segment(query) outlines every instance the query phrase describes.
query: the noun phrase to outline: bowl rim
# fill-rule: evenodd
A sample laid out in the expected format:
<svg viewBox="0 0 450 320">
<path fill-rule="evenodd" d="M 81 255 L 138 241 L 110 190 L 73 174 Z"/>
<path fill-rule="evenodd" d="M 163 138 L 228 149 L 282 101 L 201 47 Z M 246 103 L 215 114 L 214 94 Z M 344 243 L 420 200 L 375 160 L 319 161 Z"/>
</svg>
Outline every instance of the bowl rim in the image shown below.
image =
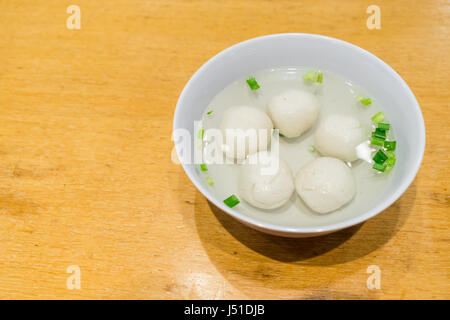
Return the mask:
<svg viewBox="0 0 450 320">
<path fill-rule="evenodd" d="M 375 60 L 383 67 L 404 87 L 407 94 L 411 99 L 414 105 L 413 109 L 416 115 L 419 119 L 420 127 L 417 129 L 422 133 L 420 136 L 420 141 L 416 141 L 418 149 L 420 150 L 420 156 L 415 159 L 414 168 L 407 175 L 403 183 L 387 198 L 371 209 L 355 217 L 336 223 L 332 223 L 321 226 L 290 227 L 282 226 L 258 220 L 237 211 L 227 206 L 221 201 L 215 198 L 205 185 L 199 182 L 199 178 L 195 174 L 195 169 L 192 174 L 187 168 L 187 164 L 181 163 L 183 169 L 191 181 L 200 192 L 211 202 L 223 211 L 239 221 L 250 226 L 254 226 L 258 229 L 268 230 L 288 235 L 303 234 L 326 233 L 333 232 L 359 224 L 375 216 L 383 211 L 393 204 L 407 189 L 416 177 L 422 161 L 425 149 L 426 136 L 424 119 L 420 107 L 416 98 L 407 84 L 397 72 L 385 62 L 370 52 L 346 41 L 331 37 L 322 35 L 306 33 L 280 33 L 261 36 L 249 39 L 235 44 L 223 50 L 215 55 L 203 64 L 191 77 L 183 89 L 178 99 L 174 114 L 173 125 L 173 129 L 179 128 L 178 123 L 180 109 L 186 96 L 196 79 L 212 64 L 222 56 L 238 48 L 250 45 L 255 42 L 281 37 L 297 39 L 308 38 L 317 38 L 331 42 L 337 45 L 347 46 L 361 54 Z M 178 148 L 176 148 L 177 155 L 180 156 Z"/>
</svg>

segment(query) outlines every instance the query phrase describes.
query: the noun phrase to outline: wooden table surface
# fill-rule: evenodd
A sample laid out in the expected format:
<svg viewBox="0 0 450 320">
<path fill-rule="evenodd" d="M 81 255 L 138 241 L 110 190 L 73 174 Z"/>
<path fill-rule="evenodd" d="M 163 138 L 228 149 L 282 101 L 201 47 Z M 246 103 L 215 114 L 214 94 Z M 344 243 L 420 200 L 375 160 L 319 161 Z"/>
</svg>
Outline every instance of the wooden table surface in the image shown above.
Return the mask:
<svg viewBox="0 0 450 320">
<path fill-rule="evenodd" d="M 237 298 L 260 299 L 357 299 L 450 298 L 449 199 L 449 37 L 450 5 L 446 0 L 412 1 L 272 1 L 96 0 L 57 1 L 1 0 L 0 5 L 0 298 L 186 299 L 222 299 Z M 194 72 L 213 55 L 235 43 L 257 36 L 284 32 L 318 33 L 349 41 L 374 53 L 393 67 L 408 83 L 420 103 L 426 123 L 427 139 L 426 153 L 418 176 L 404 195 L 391 207 L 373 219 L 359 226 L 318 238 L 293 240 L 269 236 L 247 228 L 208 203 L 187 178 L 181 167 L 171 163 L 171 133 L 174 108 L 182 88 Z M 372 3 L 381 8 L 381 30 L 368 30 L 366 9 Z M 73 3 L 81 8 L 81 29 L 68 30 L 66 8 Z M 381 289 L 369 290 L 366 283 L 371 264 L 381 269 Z M 79 266 L 81 289 L 68 289 L 69 266 Z"/>
</svg>

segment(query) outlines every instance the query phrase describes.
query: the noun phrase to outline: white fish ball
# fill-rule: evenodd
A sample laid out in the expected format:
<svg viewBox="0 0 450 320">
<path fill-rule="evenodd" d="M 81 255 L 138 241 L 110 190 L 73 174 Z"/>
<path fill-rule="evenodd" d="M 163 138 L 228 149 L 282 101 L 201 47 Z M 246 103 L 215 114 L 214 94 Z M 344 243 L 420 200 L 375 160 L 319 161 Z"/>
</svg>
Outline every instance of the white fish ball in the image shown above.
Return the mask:
<svg viewBox="0 0 450 320">
<path fill-rule="evenodd" d="M 318 151 L 324 156 L 334 157 L 346 161 L 353 161 L 357 159 L 356 147 L 364 141 L 364 134 L 360 122 L 355 118 L 351 116 L 334 114 L 327 117 L 320 122 L 314 136 L 314 144 Z"/>
<path fill-rule="evenodd" d="M 295 180 L 296 191 L 304 202 L 314 211 L 321 213 L 328 213 L 336 210 L 348 203 L 354 196 L 356 192 L 356 188 L 354 178 L 351 169 L 342 161 L 336 158 L 324 157 L 320 157 L 312 161 L 299 170 L 296 175 Z"/>
<path fill-rule="evenodd" d="M 278 158 L 278 166 L 274 166 L 272 172 L 265 172 L 261 169 L 268 169 L 272 166 L 265 160 L 266 165 L 260 161 L 256 163 L 257 156 L 261 159 L 268 159 L 268 152 L 263 151 L 249 156 L 240 169 L 239 184 L 240 196 L 249 203 L 257 208 L 266 209 L 272 209 L 280 207 L 288 201 L 294 191 L 294 180 L 291 170 L 284 160 Z"/>
<path fill-rule="evenodd" d="M 260 151 L 267 150 L 270 145 L 270 140 L 273 127 L 272 121 L 263 110 L 249 106 L 243 105 L 241 106 L 235 106 L 228 109 L 224 112 L 221 125 L 224 140 L 223 143 L 223 149 L 227 157 L 243 160 L 248 155 Z M 236 139 L 236 134 L 243 133 Z"/>
<path fill-rule="evenodd" d="M 267 105 L 267 111 L 274 124 L 275 128 L 279 129 L 281 134 L 289 138 L 293 138 L 299 136 L 311 128 L 317 120 L 319 114 L 320 104 L 317 98 L 312 94 L 308 92 L 299 90 L 289 90 L 277 95 L 270 99 Z"/>
</svg>

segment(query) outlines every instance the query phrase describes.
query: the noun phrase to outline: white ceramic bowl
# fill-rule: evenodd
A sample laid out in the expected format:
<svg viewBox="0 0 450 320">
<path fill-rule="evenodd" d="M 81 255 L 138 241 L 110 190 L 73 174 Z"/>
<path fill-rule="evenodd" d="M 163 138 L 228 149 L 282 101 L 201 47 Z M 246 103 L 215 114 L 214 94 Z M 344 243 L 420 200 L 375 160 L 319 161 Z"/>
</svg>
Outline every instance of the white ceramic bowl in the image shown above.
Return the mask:
<svg viewBox="0 0 450 320">
<path fill-rule="evenodd" d="M 202 113 L 215 95 L 232 82 L 263 69 L 286 66 L 306 66 L 331 71 L 355 82 L 370 92 L 384 107 L 387 116 L 395 129 L 397 144 L 397 166 L 390 174 L 394 175 L 392 181 L 376 203 L 352 218 L 336 223 L 312 227 L 297 227 L 293 228 L 267 223 L 247 216 L 238 210 L 227 206 L 210 191 L 204 180 L 199 177 L 195 169 L 195 165 L 183 165 L 185 172 L 201 193 L 222 210 L 243 223 L 258 230 L 275 235 L 290 237 L 307 237 L 325 234 L 358 224 L 376 215 L 388 207 L 400 197 L 412 182 L 421 164 L 425 146 L 425 131 L 424 122 L 419 105 L 405 81 L 387 64 L 369 52 L 347 42 L 324 36 L 309 34 L 275 34 L 252 39 L 237 44 L 219 53 L 203 65 L 192 77 L 186 85 L 179 98 L 174 115 L 174 129 L 186 128 L 194 138 L 194 121 L 201 119 Z M 179 156 L 181 151 L 176 148 Z"/>
</svg>

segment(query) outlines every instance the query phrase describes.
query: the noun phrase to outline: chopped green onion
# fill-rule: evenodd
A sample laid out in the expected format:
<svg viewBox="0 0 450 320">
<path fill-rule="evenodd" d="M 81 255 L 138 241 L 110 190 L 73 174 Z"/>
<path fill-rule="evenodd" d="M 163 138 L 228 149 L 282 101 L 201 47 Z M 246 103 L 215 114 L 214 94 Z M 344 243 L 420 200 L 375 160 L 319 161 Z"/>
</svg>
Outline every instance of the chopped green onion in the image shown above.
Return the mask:
<svg viewBox="0 0 450 320">
<path fill-rule="evenodd" d="M 394 157 L 392 158 L 388 158 L 386 161 L 386 165 L 390 166 L 394 166 L 396 162 L 396 158 Z"/>
<path fill-rule="evenodd" d="M 383 144 L 379 145 L 382 146 L 383 146 L 385 140 L 386 138 L 382 136 L 378 135 L 374 132 L 372 132 L 372 138 L 375 139 L 382 140 L 383 142 Z"/>
<path fill-rule="evenodd" d="M 372 131 L 372 137 L 384 140 L 386 139 L 386 131 L 382 129 L 378 128 L 377 127 L 373 133 Z"/>
<path fill-rule="evenodd" d="M 395 153 L 390 151 L 386 151 L 386 156 L 387 154 L 388 158 L 396 158 Z"/>
<path fill-rule="evenodd" d="M 390 129 L 390 124 L 381 122 L 380 118 L 384 118 L 384 115 L 382 113 L 378 113 L 371 119 L 376 123 L 378 123 L 378 126 L 372 134 L 373 138 L 371 142 L 372 145 L 377 145 L 385 149 L 379 149 L 373 158 L 374 162 L 373 169 L 383 172 L 390 172 L 394 166 L 396 162 L 396 154 L 392 151 L 396 149 L 396 141 L 385 141 L 386 137 L 386 131 Z"/>
<path fill-rule="evenodd" d="M 208 176 L 209 177 L 205 177 L 207 178 L 205 179 L 208 185 L 213 186 L 214 184 L 213 180 Z"/>
<path fill-rule="evenodd" d="M 386 164 L 388 168 L 389 169 L 390 169 L 395 165 L 396 161 L 396 157 L 394 152 L 388 151 L 387 150 L 386 154 L 388 157 L 388 159 L 386 160 Z"/>
<path fill-rule="evenodd" d="M 213 110 L 211 110 L 207 112 L 207 115 L 209 115 L 213 113 Z"/>
<path fill-rule="evenodd" d="M 309 148 L 309 151 L 312 152 L 316 152 L 316 147 L 313 145 L 312 144 Z"/>
<path fill-rule="evenodd" d="M 311 82 L 315 82 L 322 83 L 323 81 L 323 73 L 321 72 L 314 71 L 310 71 L 303 75 L 303 79 L 306 81 Z"/>
<path fill-rule="evenodd" d="M 323 73 L 321 72 L 319 72 L 317 76 L 317 81 L 318 83 L 322 83 L 323 79 Z"/>
<path fill-rule="evenodd" d="M 199 139 L 203 139 L 204 135 L 204 129 L 200 129 L 198 132 L 198 137 Z"/>
<path fill-rule="evenodd" d="M 385 141 L 384 144 L 384 148 L 385 146 L 386 150 L 388 150 L 392 151 L 396 149 L 396 141 Z"/>
<path fill-rule="evenodd" d="M 255 78 L 253 77 L 251 77 L 246 80 L 246 81 L 250 87 L 252 91 L 253 90 L 256 90 L 260 88 L 260 87 Z"/>
<path fill-rule="evenodd" d="M 394 152 L 393 152 L 396 148 L 396 141 L 386 141 L 387 133 L 390 130 L 391 126 L 389 123 L 384 122 L 385 116 L 383 112 L 379 112 L 371 118 L 371 121 L 378 126 L 375 129 L 372 133 L 372 137 L 371 144 L 385 148 L 380 148 L 376 153 L 373 158 L 374 163 L 373 165 L 373 169 L 383 172 L 389 172 L 394 166 L 396 162 L 396 156 Z M 363 98 L 358 98 L 359 101 L 364 104 L 363 102 Z"/>
<path fill-rule="evenodd" d="M 372 102 L 370 98 L 366 97 L 358 96 L 357 99 L 362 105 L 367 106 L 371 104 Z"/>
<path fill-rule="evenodd" d="M 378 151 L 373 158 L 374 162 L 378 164 L 384 164 L 388 157 L 384 151 L 380 149 Z"/>
<path fill-rule="evenodd" d="M 372 168 L 379 171 L 384 172 L 386 169 L 386 165 L 375 163 Z"/>
<path fill-rule="evenodd" d="M 305 81 L 314 82 L 315 82 L 317 78 L 317 73 L 315 71 L 311 71 L 304 74 L 303 78 Z"/>
<path fill-rule="evenodd" d="M 206 164 L 200 164 L 200 167 L 201 171 L 208 171 L 208 169 Z"/>
<path fill-rule="evenodd" d="M 372 141 L 371 139 L 371 144 L 374 145 L 383 146 L 384 144 L 384 139 L 379 139 L 375 137 L 373 137 Z"/>
<path fill-rule="evenodd" d="M 379 128 L 386 131 L 390 129 L 390 124 L 386 123 L 380 123 L 382 122 L 378 123 L 378 128 Z"/>
<path fill-rule="evenodd" d="M 235 206 L 241 202 L 239 200 L 234 194 L 232 195 L 223 201 L 227 206 L 231 208 Z"/>
<path fill-rule="evenodd" d="M 383 121 L 385 117 L 384 114 L 385 113 L 379 112 L 378 113 L 374 115 L 371 119 L 374 123 L 379 123 Z"/>
</svg>

